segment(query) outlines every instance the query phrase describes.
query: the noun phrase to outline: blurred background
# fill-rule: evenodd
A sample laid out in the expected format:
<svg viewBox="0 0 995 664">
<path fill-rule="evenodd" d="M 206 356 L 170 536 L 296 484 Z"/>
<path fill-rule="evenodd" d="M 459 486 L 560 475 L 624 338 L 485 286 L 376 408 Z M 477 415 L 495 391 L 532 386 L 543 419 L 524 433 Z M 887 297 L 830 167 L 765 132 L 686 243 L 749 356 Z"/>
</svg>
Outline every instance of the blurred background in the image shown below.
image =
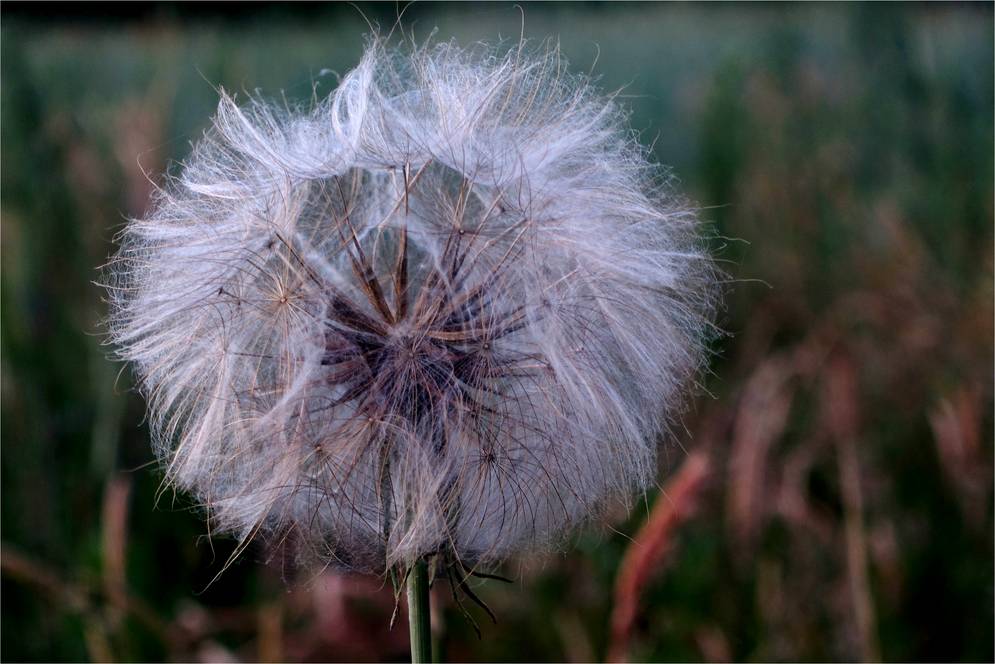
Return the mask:
<svg viewBox="0 0 995 664">
<path fill-rule="evenodd" d="M 557 37 L 574 70 L 593 71 L 605 89 L 621 89 L 641 139 L 676 175 L 716 233 L 715 252 L 731 279 L 710 377 L 661 457 L 660 484 L 635 513 L 579 535 L 568 552 L 513 561 L 500 571 L 514 581 L 473 583 L 499 620 L 470 607 L 483 632 L 479 640 L 442 583 L 434 589 L 437 649 L 443 659 L 468 661 L 993 660 L 993 19 L 992 4 L 729 5 L 725 4 L 525 4 L 524 35 L 533 38 Z M 372 578 L 294 573 L 252 548 L 217 578 L 235 543 L 208 533 L 188 498 L 156 495 L 161 477 L 151 458 L 142 402 L 130 389 L 131 378 L 101 344 L 102 292 L 94 283 L 125 217 L 144 213 L 153 181 L 190 150 L 212 117 L 219 87 L 298 99 L 327 94 L 360 57 L 367 19 L 389 29 L 401 8 L 396 5 L 21 5 L 5 2 L 0 33 L 2 344 L 2 660 L 399 661 L 408 657 L 403 605 L 396 626 L 388 628 L 395 601 L 389 584 Z M 516 40 L 523 28 L 522 12 L 512 4 L 422 5 L 407 7 L 401 24 L 418 39 Z"/>
</svg>

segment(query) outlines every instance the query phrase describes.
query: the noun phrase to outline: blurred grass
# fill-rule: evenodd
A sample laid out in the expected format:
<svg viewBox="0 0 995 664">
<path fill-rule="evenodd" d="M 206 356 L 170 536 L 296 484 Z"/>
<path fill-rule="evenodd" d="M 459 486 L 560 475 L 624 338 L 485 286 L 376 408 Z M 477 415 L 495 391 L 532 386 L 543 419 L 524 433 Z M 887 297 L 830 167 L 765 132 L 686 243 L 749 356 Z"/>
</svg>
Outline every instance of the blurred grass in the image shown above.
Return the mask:
<svg viewBox="0 0 995 664">
<path fill-rule="evenodd" d="M 709 389 L 687 416 L 682 445 L 708 453 L 714 469 L 696 511 L 643 591 L 629 651 L 635 660 L 855 660 L 993 660 L 992 368 L 993 364 L 993 45 L 991 5 L 760 5 L 540 4 L 525 7 L 525 35 L 556 35 L 575 69 L 593 69 L 606 89 L 622 88 L 635 125 L 659 161 L 672 167 L 717 233 L 716 249 L 732 279 Z M 255 549 L 210 584 L 234 547 L 225 539 L 206 540 L 203 523 L 182 496 L 154 499 L 160 475 L 152 468 L 140 402 L 100 344 L 101 292 L 92 283 L 125 216 L 142 214 L 150 189 L 142 170 L 156 176 L 187 152 L 214 112 L 217 86 L 300 99 L 327 93 L 358 58 L 367 24 L 349 7 L 258 6 L 237 19 L 164 5 L 127 20 L 42 17 L 8 9 L 0 35 L 2 338 L 2 660 L 404 659 L 405 630 L 385 631 L 393 600 L 376 580 L 295 577 Z M 631 536 L 648 517 L 644 509 L 608 532 L 588 532 L 565 555 L 508 564 L 516 585 L 484 583 L 478 590 L 500 617 L 479 642 L 440 588 L 444 656 L 456 660 L 601 660 L 608 648 L 613 585 Z M 421 38 L 489 39 L 519 37 L 521 14 L 510 5 L 443 6 L 426 3 L 408 8 L 404 23 Z M 660 477 L 680 466 L 685 453 L 670 442 Z M 363 6 L 366 15 L 389 26 L 394 5 Z"/>
</svg>

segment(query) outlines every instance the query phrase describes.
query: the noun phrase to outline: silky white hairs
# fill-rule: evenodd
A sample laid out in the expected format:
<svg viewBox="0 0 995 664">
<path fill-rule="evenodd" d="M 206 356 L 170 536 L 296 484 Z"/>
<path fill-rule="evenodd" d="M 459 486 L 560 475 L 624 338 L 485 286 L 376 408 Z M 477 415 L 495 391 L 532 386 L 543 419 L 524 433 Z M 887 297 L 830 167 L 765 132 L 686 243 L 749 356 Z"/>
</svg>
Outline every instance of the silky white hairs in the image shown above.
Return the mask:
<svg viewBox="0 0 995 664">
<path fill-rule="evenodd" d="M 657 447 L 702 363 L 714 296 L 714 274 L 691 209 L 672 194 L 660 169 L 649 164 L 614 100 L 599 94 L 585 77 L 568 74 L 556 50 L 518 47 L 503 55 L 482 45 L 468 51 L 450 43 L 394 51 L 373 40 L 361 61 L 330 97 L 301 110 L 252 100 L 242 107 L 223 94 L 213 126 L 161 192 L 148 219 L 130 221 L 108 275 L 111 339 L 135 367 L 149 405 L 151 427 L 169 482 L 198 496 L 215 530 L 294 542 L 301 553 L 337 566 L 379 572 L 433 555 L 465 565 L 495 563 L 518 549 L 548 544 L 590 515 L 651 485 Z"/>
</svg>

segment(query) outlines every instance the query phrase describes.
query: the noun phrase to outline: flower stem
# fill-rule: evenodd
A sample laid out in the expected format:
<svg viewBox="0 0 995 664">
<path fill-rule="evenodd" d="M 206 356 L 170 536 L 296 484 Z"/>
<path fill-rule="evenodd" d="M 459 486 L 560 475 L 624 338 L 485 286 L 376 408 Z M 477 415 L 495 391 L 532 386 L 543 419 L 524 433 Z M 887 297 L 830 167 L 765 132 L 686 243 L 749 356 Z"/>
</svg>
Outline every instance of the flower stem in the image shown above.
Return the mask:
<svg viewBox="0 0 995 664">
<path fill-rule="evenodd" d="M 413 664 L 427 664 L 432 662 L 431 647 L 430 607 L 427 565 L 424 560 L 418 560 L 408 573 L 407 586 L 408 612 L 410 631 L 410 638 L 411 660 Z"/>
</svg>

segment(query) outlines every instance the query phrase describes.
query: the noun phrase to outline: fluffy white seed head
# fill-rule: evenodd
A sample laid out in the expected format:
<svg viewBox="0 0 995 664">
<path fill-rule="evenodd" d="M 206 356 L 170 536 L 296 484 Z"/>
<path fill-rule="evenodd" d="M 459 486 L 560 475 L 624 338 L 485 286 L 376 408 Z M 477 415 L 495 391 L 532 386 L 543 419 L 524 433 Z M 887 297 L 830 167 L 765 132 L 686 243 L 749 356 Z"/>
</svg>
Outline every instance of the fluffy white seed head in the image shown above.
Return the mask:
<svg viewBox="0 0 995 664">
<path fill-rule="evenodd" d="M 129 223 L 109 275 L 112 341 L 135 367 L 149 404 L 151 427 L 170 482 L 197 495 L 217 529 L 246 539 L 261 534 L 294 541 L 302 551 L 332 564 L 373 572 L 435 553 L 470 565 L 498 561 L 517 549 L 548 543 L 616 498 L 624 500 L 653 482 L 657 445 L 701 363 L 712 300 L 712 268 L 696 232 L 695 212 L 673 196 L 625 126 L 625 114 L 581 77 L 568 75 L 557 52 L 465 50 L 450 44 L 394 52 L 375 42 L 330 97 L 303 110 L 222 98 L 213 126 L 161 193 L 149 218 Z"/>
</svg>

